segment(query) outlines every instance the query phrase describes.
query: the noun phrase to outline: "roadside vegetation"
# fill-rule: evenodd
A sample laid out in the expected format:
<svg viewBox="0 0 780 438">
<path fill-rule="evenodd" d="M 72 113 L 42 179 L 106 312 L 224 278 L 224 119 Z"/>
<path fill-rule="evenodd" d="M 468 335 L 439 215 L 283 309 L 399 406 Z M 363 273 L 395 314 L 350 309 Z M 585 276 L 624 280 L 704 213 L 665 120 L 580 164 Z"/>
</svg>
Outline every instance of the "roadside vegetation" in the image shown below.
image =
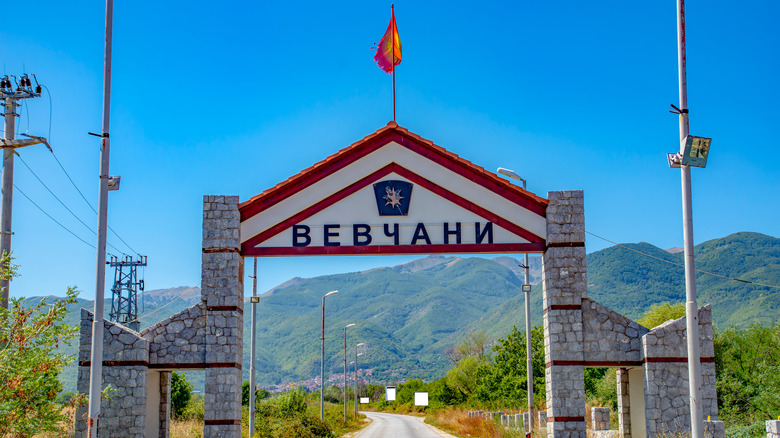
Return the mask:
<svg viewBox="0 0 780 438">
<path fill-rule="evenodd" d="M 443 352 L 452 364 L 445 377 L 429 382 L 416 379 L 397 385 L 397 400 L 384 401 L 385 386 L 359 385 L 358 396 L 370 397 L 371 403 L 359 408 L 427 416 L 426 421 L 458 436 L 512 438 L 524 435 L 519 429 L 504 429 L 500 424 L 468 417 L 468 410 L 502 411 L 509 413 L 521 413 L 526 407 L 526 366 L 525 333 L 514 328 L 508 335 L 493 342 L 483 333 L 469 334 L 460 345 Z M 64 322 L 68 305 L 76 300 L 77 290 L 69 288 L 66 298 L 31 302 L 13 298 L 8 309 L 0 309 L 0 406 L 0 436 L 54 438 L 71 436 L 76 407 L 86 402 L 85 396 L 63 391 L 59 378 L 64 366 L 76 358 L 58 352 L 57 345 L 72 341 L 77 334 L 77 327 Z M 768 326 L 753 325 L 743 329 L 729 328 L 715 331 L 715 363 L 717 376 L 719 416 L 726 426 L 726 436 L 732 438 L 757 438 L 765 436 L 765 420 L 780 418 L 780 324 Z M 353 419 L 351 406 L 345 423 L 343 401 L 345 395 L 340 388 L 330 387 L 325 390 L 325 421 L 319 419 L 319 392 L 307 393 L 300 388 L 277 395 L 257 389 L 255 436 L 259 438 L 305 438 L 338 437 L 362 427 L 364 417 Z M 204 398 L 193 391 L 184 374 L 173 372 L 171 438 L 201 438 L 204 418 Z M 588 406 L 611 406 L 613 413 L 612 429 L 617 427 L 615 413 L 617 405 L 615 371 L 607 369 L 585 369 L 585 386 Z M 535 409 L 545 409 L 543 328 L 537 325 L 531 332 Z M 638 322 L 650 328 L 684 314 L 683 304 L 661 304 L 651 307 Z M 244 382 L 242 436 L 248 437 L 249 385 Z M 6 255 L 0 261 L 0 276 L 12 277 L 16 269 Z M 414 407 L 414 392 L 429 393 L 429 407 Z M 347 390 L 346 397 L 351 401 L 354 394 Z M 111 397 L 108 390 L 102 396 Z"/>
<path fill-rule="evenodd" d="M 525 333 L 513 329 L 509 335 L 490 344 L 483 333 L 470 334 L 459 346 L 447 350 L 445 354 L 454 364 L 443 378 L 429 382 L 410 380 L 397 386 L 397 400 L 392 402 L 384 401 L 384 387 L 377 386 L 361 387 L 359 395 L 370 395 L 372 402 L 369 409 L 427 416 L 426 421 L 457 436 L 502 437 L 507 438 L 524 435 L 516 430 L 506 430 L 496 423 L 467 417 L 470 410 L 500 411 L 508 413 L 524 412 L 527 408 Z M 715 360 L 718 395 L 719 419 L 725 423 L 727 438 L 757 438 L 765 436 L 765 421 L 780 418 L 780 325 L 765 327 L 755 325 L 744 329 L 729 328 L 715 331 Z M 600 368 L 585 369 L 586 404 L 589 408 L 595 406 L 611 407 L 612 428 L 617 429 L 617 414 L 616 374 L 614 369 Z M 531 332 L 535 409 L 545 410 L 545 395 L 543 341 L 543 328 L 537 325 Z M 671 319 L 677 319 L 685 314 L 684 304 L 661 303 L 650 308 L 637 322 L 651 328 Z M 414 392 L 426 391 L 430 394 L 428 408 L 414 406 Z"/>
<path fill-rule="evenodd" d="M 340 400 L 328 399 L 325 404 L 325 421 L 319 419 L 319 393 L 308 393 L 300 389 L 274 394 L 259 388 L 255 394 L 256 409 L 255 430 L 255 438 L 321 438 L 338 437 L 348 432 L 359 429 L 363 416 L 357 419 L 353 419 L 352 410 L 348 410 L 347 421 L 343 420 L 344 410 Z M 202 395 L 192 394 L 192 386 L 187 380 L 184 374 L 172 372 L 172 407 L 171 438 L 195 438 L 202 437 L 204 417 L 204 399 Z M 242 388 L 242 437 L 249 437 L 249 408 L 250 390 L 249 383 L 245 381 Z"/>
</svg>

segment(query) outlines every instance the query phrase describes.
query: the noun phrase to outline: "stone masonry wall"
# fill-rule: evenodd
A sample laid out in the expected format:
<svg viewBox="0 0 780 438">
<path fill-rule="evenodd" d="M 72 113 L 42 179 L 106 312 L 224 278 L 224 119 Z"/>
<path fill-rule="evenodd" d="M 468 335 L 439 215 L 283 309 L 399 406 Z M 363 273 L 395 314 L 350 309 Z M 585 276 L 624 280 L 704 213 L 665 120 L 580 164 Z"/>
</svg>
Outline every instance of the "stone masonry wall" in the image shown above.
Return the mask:
<svg viewBox="0 0 780 438">
<path fill-rule="evenodd" d="M 193 364 L 205 364 L 206 305 L 201 302 L 186 309 L 144 330 L 141 334 L 150 344 L 149 361 L 150 365 Z"/>
<path fill-rule="evenodd" d="M 110 385 L 115 389 L 110 400 L 102 400 L 98 422 L 98 435 L 105 436 L 136 438 L 144 438 L 145 432 L 146 401 L 148 388 L 148 342 L 137 333 L 123 326 L 104 320 L 104 343 L 102 375 L 103 389 Z M 79 361 L 77 391 L 88 395 L 89 389 L 91 344 L 93 313 L 82 308 L 81 315 Z M 79 438 L 87 435 L 86 418 L 87 405 L 77 410 L 73 436 Z"/>
<path fill-rule="evenodd" d="M 585 361 L 596 362 L 636 362 L 638 366 L 642 358 L 642 344 L 641 337 L 650 330 L 594 301 L 583 297 L 582 304 L 584 332 L 583 338 L 584 342 L 583 351 Z"/>
<path fill-rule="evenodd" d="M 586 438 L 583 351 L 583 321 L 582 300 L 587 297 L 584 213 L 583 191 L 548 192 L 549 205 L 546 212 L 547 224 L 547 248 L 543 256 L 544 316 L 547 407 L 547 430 L 549 438 Z"/>
<path fill-rule="evenodd" d="M 244 259 L 240 254 L 238 196 L 205 195 L 203 199 L 202 299 L 206 306 L 205 345 L 205 358 L 206 370 L 204 438 L 240 438 L 241 406 L 241 371 L 243 339 L 243 285 Z"/>
<path fill-rule="evenodd" d="M 645 397 L 647 434 L 651 437 L 683 430 L 690 430 L 690 414 L 687 352 L 686 317 L 669 321 L 653 329 L 643 337 L 644 356 L 646 363 L 644 368 L 645 378 Z M 715 377 L 713 335 L 711 311 L 711 305 L 699 309 L 699 335 L 701 362 L 702 388 L 702 409 L 704 418 L 711 417 L 713 421 L 717 421 L 717 398 Z"/>
</svg>

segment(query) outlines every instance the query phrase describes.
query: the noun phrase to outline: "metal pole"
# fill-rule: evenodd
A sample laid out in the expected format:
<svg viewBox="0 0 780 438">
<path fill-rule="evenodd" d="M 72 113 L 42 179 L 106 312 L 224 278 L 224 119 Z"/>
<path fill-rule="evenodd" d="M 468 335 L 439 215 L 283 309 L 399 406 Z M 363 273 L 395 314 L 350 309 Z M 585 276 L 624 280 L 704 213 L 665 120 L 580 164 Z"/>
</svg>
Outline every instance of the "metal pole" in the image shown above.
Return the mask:
<svg viewBox="0 0 780 438">
<path fill-rule="evenodd" d="M 323 295 L 322 300 L 322 320 L 321 351 L 321 380 L 320 403 L 320 419 L 323 420 L 324 418 L 324 351 L 325 327 L 324 323 L 325 313 L 324 307 L 325 303 L 325 298 Z"/>
<path fill-rule="evenodd" d="M 698 319 L 698 308 L 696 298 L 695 269 L 693 243 L 692 201 L 690 166 L 681 165 L 684 241 L 685 276 L 686 282 L 686 319 L 689 381 L 691 424 L 691 430 L 692 438 L 703 438 L 703 416 L 701 398 L 701 382 Z M 687 95 L 685 32 L 684 0 L 677 0 L 678 73 L 679 77 L 679 101 L 680 109 L 679 120 L 681 153 L 685 151 L 683 140 L 689 135 L 689 127 Z"/>
<path fill-rule="evenodd" d="M 525 291 L 525 314 L 526 336 L 527 364 L 527 391 L 529 419 L 529 433 L 533 430 L 534 424 L 534 417 L 533 408 L 534 404 L 533 399 L 533 367 L 532 360 L 531 337 L 530 306 L 530 291 Z M 524 278 L 525 284 L 530 285 L 529 274 L 529 265 L 528 254 L 524 254 Z M 525 180 L 524 182 L 524 190 L 525 188 Z"/>
<path fill-rule="evenodd" d="M 103 115 L 101 146 L 101 163 L 99 179 L 99 208 L 96 256 L 96 282 L 90 366 L 88 437 L 98 437 L 98 420 L 100 411 L 102 383 L 103 323 L 104 292 L 105 284 L 106 235 L 108 202 L 108 188 L 110 145 L 109 133 L 112 37 L 113 0 L 106 0 L 106 24 L 104 74 Z"/>
<path fill-rule="evenodd" d="M 4 151 L 2 183 L 2 210 L 0 213 L 0 254 L 11 253 L 12 219 L 13 180 L 14 174 L 14 163 L 15 149 L 11 147 L 6 147 Z M 8 97 L 4 100 L 5 128 L 6 139 L 11 140 L 15 139 L 15 119 L 16 99 Z M 2 295 L 0 299 L 0 307 L 8 309 L 10 279 L 4 279 L 0 281 L 0 287 Z"/>
<path fill-rule="evenodd" d="M 354 416 L 357 420 L 358 414 L 358 385 L 357 356 L 358 358 L 357 349 L 357 344 L 355 350 L 355 365 L 354 388 L 355 386 L 354 395 Z"/>
<path fill-rule="evenodd" d="M 255 365 L 256 349 L 256 304 L 253 299 L 252 306 L 251 324 L 250 365 L 250 378 L 249 423 L 249 433 L 250 437 L 254 436 L 255 430 L 255 387 L 256 383 L 255 376 L 256 369 Z M 253 289 L 252 296 L 257 298 L 257 259 L 255 256 L 253 263 Z"/>
<path fill-rule="evenodd" d="M 347 419 L 347 404 L 348 402 L 346 389 L 347 387 L 347 339 L 346 335 L 347 331 L 347 326 L 344 329 L 344 392 L 343 396 L 344 400 L 344 423 Z"/>
</svg>

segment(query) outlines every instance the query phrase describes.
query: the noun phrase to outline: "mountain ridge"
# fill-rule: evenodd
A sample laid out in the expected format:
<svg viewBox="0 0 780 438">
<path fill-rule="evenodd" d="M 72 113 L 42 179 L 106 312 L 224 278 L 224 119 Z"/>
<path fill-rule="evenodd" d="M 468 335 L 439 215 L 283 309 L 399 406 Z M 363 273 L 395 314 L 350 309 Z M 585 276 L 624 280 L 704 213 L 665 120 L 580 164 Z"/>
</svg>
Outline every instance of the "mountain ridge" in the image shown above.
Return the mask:
<svg viewBox="0 0 780 438">
<path fill-rule="evenodd" d="M 373 379 L 390 381 L 418 377 L 428 379 L 440 377 L 450 365 L 443 353 L 444 349 L 459 342 L 470 333 L 484 331 L 491 340 L 505 336 L 513 326 L 524 328 L 523 270 L 515 258 L 504 256 L 488 259 L 476 257 L 432 256 L 391 267 L 308 278 L 294 278 L 264 293 L 258 306 L 258 357 L 259 381 L 266 386 L 285 381 L 299 381 L 319 374 L 321 299 L 322 291 L 339 290 L 340 294 L 329 299 L 326 306 L 326 370 L 337 374 L 343 365 L 343 329 L 349 322 L 358 324 L 348 332 L 350 345 L 364 341 L 368 348 L 360 363 L 373 370 Z M 698 269 L 715 274 L 697 273 L 698 305 L 712 303 L 715 327 L 733 325 L 743 327 L 755 322 L 769 324 L 780 319 L 780 290 L 726 279 L 730 277 L 774 285 L 780 284 L 780 239 L 756 233 L 743 232 L 705 242 L 694 247 Z M 589 298 L 635 320 L 652 304 L 668 301 L 683 302 L 685 295 L 682 253 L 671 253 L 645 242 L 616 245 L 587 255 Z M 145 292 L 149 312 L 140 319 L 144 328 L 200 300 L 200 289 L 180 287 Z M 530 294 L 533 326 L 542 323 L 541 256 L 530 256 L 533 288 Z M 245 312 L 245 378 L 249 369 L 249 312 Z M 80 300 L 78 307 L 92 305 L 90 301 Z"/>
</svg>

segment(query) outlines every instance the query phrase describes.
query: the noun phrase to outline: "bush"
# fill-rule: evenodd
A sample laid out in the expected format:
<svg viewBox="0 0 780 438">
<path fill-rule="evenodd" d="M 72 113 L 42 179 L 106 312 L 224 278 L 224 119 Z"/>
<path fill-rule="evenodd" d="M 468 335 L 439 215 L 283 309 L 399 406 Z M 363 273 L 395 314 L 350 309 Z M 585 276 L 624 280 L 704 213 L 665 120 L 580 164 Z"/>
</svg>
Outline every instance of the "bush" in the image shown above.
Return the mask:
<svg viewBox="0 0 780 438">
<path fill-rule="evenodd" d="M 193 395 L 183 410 L 179 419 L 196 420 L 203 421 L 205 418 L 205 401 L 202 395 Z"/>
<path fill-rule="evenodd" d="M 13 298 L 10 308 L 0 308 L 0 383 L 0 436 L 31 436 L 37 433 L 57 430 L 57 424 L 65 419 L 60 407 L 56 402 L 56 396 L 63 389 L 58 377 L 64 367 L 75 358 L 55 352 L 61 341 L 67 343 L 78 334 L 77 327 L 62 322 L 68 313 L 66 305 L 76 303 L 77 289 L 68 288 L 66 297 L 50 304 L 44 299 L 27 307 L 21 298 Z M 6 253 L 0 259 L 0 277 L 8 279 L 13 278 L 16 267 L 12 265 L 10 256 Z"/>
<path fill-rule="evenodd" d="M 298 388 L 294 390 L 290 391 L 280 397 L 277 405 L 281 414 L 287 417 L 293 417 L 299 415 L 305 414 L 307 409 L 306 398 L 306 394 Z"/>
<path fill-rule="evenodd" d="M 242 385 L 242 406 L 248 406 L 250 399 L 250 385 L 249 381 L 244 381 Z M 270 396 L 270 392 L 261 388 L 255 390 L 255 402 L 262 400 Z"/>
</svg>

